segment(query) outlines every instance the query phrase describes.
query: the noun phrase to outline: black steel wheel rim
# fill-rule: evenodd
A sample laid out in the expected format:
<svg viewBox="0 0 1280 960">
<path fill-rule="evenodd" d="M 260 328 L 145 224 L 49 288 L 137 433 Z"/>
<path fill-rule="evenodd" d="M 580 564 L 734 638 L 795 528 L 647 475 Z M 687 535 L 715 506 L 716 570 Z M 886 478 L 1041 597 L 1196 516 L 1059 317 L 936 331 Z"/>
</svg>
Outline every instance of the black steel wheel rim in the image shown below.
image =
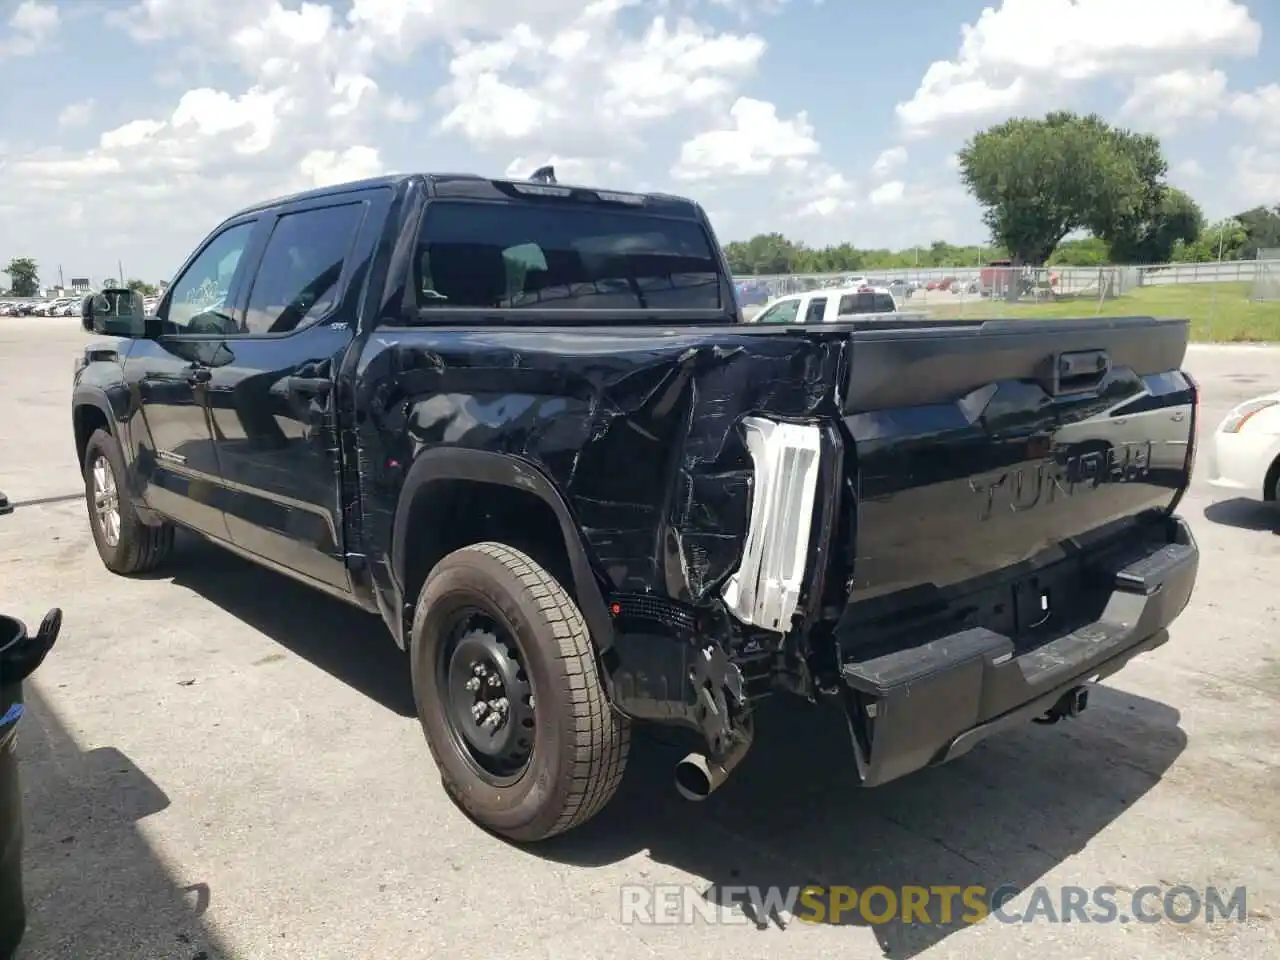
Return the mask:
<svg viewBox="0 0 1280 960">
<path fill-rule="evenodd" d="M 473 607 L 457 611 L 449 620 L 437 662 L 437 669 L 444 713 L 451 737 L 461 754 L 481 779 L 497 787 L 515 783 L 526 772 L 533 754 L 535 727 L 535 700 L 519 647 L 510 630 L 496 618 Z"/>
</svg>

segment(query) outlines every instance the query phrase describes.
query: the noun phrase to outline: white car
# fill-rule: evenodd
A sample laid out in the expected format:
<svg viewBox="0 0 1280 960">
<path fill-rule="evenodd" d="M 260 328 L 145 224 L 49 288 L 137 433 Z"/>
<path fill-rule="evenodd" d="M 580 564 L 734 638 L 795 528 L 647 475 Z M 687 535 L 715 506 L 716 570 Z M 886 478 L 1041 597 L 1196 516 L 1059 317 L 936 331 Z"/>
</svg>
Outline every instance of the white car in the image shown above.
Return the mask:
<svg viewBox="0 0 1280 960">
<path fill-rule="evenodd" d="M 1235 407 L 1217 428 L 1208 449 L 1209 483 L 1216 488 L 1243 496 L 1274 502 L 1280 500 L 1280 391 L 1254 398 Z"/>
<path fill-rule="evenodd" d="M 867 316 L 882 316 L 899 312 L 898 303 L 888 288 L 863 286 L 827 289 L 783 296 L 773 301 L 750 322 L 757 323 L 815 324 L 836 322 Z"/>
</svg>

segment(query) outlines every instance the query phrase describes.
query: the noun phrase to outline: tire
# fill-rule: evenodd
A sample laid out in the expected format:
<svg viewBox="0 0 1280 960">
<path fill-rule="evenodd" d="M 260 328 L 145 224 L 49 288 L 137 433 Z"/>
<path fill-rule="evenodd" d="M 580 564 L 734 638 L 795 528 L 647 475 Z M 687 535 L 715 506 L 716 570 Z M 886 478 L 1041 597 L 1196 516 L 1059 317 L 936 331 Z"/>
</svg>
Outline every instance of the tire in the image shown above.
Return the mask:
<svg viewBox="0 0 1280 960">
<path fill-rule="evenodd" d="M 167 523 L 155 527 L 142 523 L 129 496 L 120 492 L 127 490 L 124 480 L 126 473 L 119 444 L 109 432 L 99 429 L 89 438 L 82 467 L 90 525 L 95 545 L 102 561 L 108 570 L 121 575 L 139 574 L 153 570 L 167 560 L 172 551 L 174 540 L 174 527 Z M 100 465 L 109 472 L 118 519 L 118 532 L 106 528 L 111 525 L 98 509 L 99 497 L 95 482 L 95 467 Z"/>
<path fill-rule="evenodd" d="M 410 660 L 417 713 L 447 793 L 463 812 L 487 830 L 517 842 L 538 842 L 580 826 L 600 812 L 614 796 L 622 778 L 630 747 L 630 723 L 612 710 L 601 683 L 591 639 L 579 609 L 558 581 L 528 555 L 501 543 L 488 542 L 468 546 L 446 556 L 431 572 L 418 597 L 410 640 Z M 494 636 L 504 630 L 507 650 L 514 641 L 524 681 L 516 696 L 523 699 L 505 719 L 516 730 L 530 728 L 531 755 L 524 768 L 503 778 L 484 770 L 465 736 L 466 718 L 459 720 L 458 682 L 468 677 L 464 644 Z M 443 665 L 451 650 L 461 672 L 451 673 Z M 488 622 L 493 631 L 470 627 L 457 636 L 463 626 Z M 517 729 L 517 708 L 527 711 Z"/>
</svg>

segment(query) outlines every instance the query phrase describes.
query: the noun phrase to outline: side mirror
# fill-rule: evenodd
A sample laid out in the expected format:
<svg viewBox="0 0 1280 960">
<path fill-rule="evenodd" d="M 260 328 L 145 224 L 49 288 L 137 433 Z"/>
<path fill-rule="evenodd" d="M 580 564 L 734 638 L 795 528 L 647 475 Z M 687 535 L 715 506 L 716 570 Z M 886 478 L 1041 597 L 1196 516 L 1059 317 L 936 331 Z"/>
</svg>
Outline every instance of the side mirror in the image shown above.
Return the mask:
<svg viewBox="0 0 1280 960">
<path fill-rule="evenodd" d="M 144 339 L 147 335 L 147 320 L 145 307 L 142 296 L 135 291 L 121 288 L 106 288 L 101 292 L 85 296 L 81 302 L 81 324 L 85 331 L 103 335 L 134 339 Z"/>
</svg>

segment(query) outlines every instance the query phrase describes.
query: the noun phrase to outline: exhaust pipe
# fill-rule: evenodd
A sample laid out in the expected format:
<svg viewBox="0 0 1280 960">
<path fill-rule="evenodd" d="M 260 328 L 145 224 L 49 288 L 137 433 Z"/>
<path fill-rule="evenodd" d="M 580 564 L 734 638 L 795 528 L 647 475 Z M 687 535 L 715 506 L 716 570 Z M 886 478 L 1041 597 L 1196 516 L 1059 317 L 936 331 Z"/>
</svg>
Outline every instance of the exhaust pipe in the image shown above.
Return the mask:
<svg viewBox="0 0 1280 960">
<path fill-rule="evenodd" d="M 724 782 L 749 751 L 753 741 L 753 735 L 749 732 L 740 738 L 726 755 L 717 759 L 712 759 L 701 753 L 695 752 L 689 754 L 677 764 L 675 774 L 676 789 L 684 799 L 695 802 L 704 800 Z"/>
</svg>

